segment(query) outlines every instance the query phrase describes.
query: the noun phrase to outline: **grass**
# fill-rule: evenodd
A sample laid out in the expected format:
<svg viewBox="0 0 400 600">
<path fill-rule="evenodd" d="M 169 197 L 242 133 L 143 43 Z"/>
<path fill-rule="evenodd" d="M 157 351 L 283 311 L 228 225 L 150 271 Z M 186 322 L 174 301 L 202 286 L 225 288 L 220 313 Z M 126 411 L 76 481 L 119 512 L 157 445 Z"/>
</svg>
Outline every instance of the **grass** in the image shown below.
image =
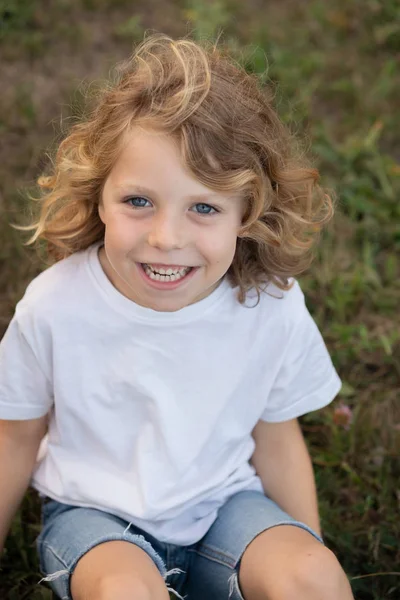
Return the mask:
<svg viewBox="0 0 400 600">
<path fill-rule="evenodd" d="M 277 103 L 281 115 L 298 132 L 306 137 L 326 185 L 335 191 L 338 201 L 336 221 L 325 235 L 310 272 L 301 278 L 310 308 L 324 336 L 345 385 L 337 403 L 300 419 L 313 457 L 317 479 L 324 536 L 329 546 L 336 552 L 349 577 L 357 600 L 394 600 L 400 597 L 399 549 L 400 465 L 400 333 L 397 321 L 400 301 L 400 216 L 399 115 L 396 98 L 399 82 L 396 54 L 400 48 L 400 9 L 396 0 L 338 0 L 332 5 L 321 0 L 252 2 L 226 2 L 180 1 L 141 3 L 118 2 L 83 0 L 33 3 L 23 0 L 14 3 L 0 2 L 1 33 L 8 87 L 0 100 L 1 132 L 7 146 L 0 159 L 0 202 L 4 219 L 0 224 L 1 245 L 0 252 L 0 333 L 4 331 L 17 299 L 41 267 L 30 251 L 22 247 L 20 236 L 7 223 L 27 207 L 20 191 L 31 184 L 45 162 L 45 153 L 61 111 L 66 119 L 80 107 L 67 106 L 81 100 L 73 93 L 81 79 L 105 76 L 112 62 L 129 54 L 132 40 L 140 38 L 142 28 L 158 29 L 175 35 L 191 30 L 198 36 L 217 35 L 222 29 L 223 39 L 246 67 L 277 86 Z M 9 600 L 49 600 L 49 589 L 36 585 L 39 578 L 34 543 L 39 527 L 37 497 L 30 491 L 14 521 L 2 564 L 0 596 Z M 38 89 L 35 77 L 44 73 L 52 90 L 42 103 L 44 88 Z M 66 47 L 75 69 L 72 75 L 61 55 Z M 62 30 L 52 24 L 62 21 Z"/>
</svg>

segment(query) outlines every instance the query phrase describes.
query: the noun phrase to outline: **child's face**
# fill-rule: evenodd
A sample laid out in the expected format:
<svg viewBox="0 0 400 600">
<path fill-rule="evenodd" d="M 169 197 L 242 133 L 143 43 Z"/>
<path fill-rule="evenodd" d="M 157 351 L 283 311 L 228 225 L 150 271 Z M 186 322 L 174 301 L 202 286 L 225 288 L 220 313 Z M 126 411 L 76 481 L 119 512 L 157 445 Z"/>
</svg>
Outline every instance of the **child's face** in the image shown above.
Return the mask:
<svg viewBox="0 0 400 600">
<path fill-rule="evenodd" d="M 178 150 L 173 141 L 164 135 L 149 132 L 136 128 L 130 135 L 128 141 L 106 181 L 99 209 L 100 218 L 105 225 L 105 246 L 107 254 L 101 249 L 99 256 L 103 269 L 116 288 L 126 296 L 141 305 L 160 311 L 175 311 L 208 296 L 217 286 L 233 261 L 243 210 L 243 200 L 239 197 L 212 191 L 193 178 L 183 166 Z M 187 273 L 182 269 L 175 275 L 156 275 L 147 267 L 143 268 L 143 264 L 152 266 L 156 271 L 172 269 L 175 274 L 179 267 L 194 267 Z M 202 195 L 201 199 L 188 197 Z"/>
</svg>

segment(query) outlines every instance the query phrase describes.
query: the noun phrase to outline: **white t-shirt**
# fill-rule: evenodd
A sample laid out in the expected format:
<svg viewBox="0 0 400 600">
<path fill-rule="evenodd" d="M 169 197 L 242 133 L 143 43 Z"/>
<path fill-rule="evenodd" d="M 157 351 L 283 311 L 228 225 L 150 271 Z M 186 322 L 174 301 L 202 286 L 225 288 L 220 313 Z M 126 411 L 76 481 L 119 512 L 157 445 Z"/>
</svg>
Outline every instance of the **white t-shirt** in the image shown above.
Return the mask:
<svg viewBox="0 0 400 600">
<path fill-rule="evenodd" d="M 297 282 L 289 292 L 282 292 L 271 284 L 256 307 L 256 292 L 250 292 L 245 306 L 237 301 L 237 291 L 226 279 L 205 299 L 175 312 L 158 312 L 136 304 L 118 292 L 101 269 L 97 244 L 53 265 L 30 282 L 0 345 L 0 419 L 34 419 L 49 413 L 49 431 L 31 483 L 38 491 L 61 502 L 104 510 L 126 519 L 162 541 L 185 545 L 201 539 L 216 518 L 219 507 L 232 495 L 244 489 L 262 490 L 261 482 L 249 462 L 255 446 L 251 432 L 259 419 L 271 422 L 283 422 L 329 404 L 338 392 L 341 384 L 316 325 L 305 306 L 303 294 Z"/>
</svg>

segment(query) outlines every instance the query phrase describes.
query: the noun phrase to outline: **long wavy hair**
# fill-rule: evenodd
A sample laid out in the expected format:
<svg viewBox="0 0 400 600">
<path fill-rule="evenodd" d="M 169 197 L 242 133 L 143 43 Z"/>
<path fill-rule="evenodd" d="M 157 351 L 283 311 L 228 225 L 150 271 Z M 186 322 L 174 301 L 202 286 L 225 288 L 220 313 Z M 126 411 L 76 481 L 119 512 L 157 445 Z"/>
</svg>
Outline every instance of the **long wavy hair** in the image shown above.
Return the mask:
<svg viewBox="0 0 400 600">
<path fill-rule="evenodd" d="M 152 33 L 137 45 L 129 59 L 118 64 L 111 79 L 98 91 L 94 105 L 70 130 L 58 147 L 52 163 L 52 173 L 38 177 L 40 190 L 39 213 L 35 221 L 21 229 L 34 232 L 26 244 L 44 240 L 48 257 L 57 261 L 104 239 L 104 226 L 98 215 L 98 207 L 105 181 L 120 153 L 125 136 L 135 124 L 165 133 L 178 142 L 183 163 L 198 181 L 216 191 L 241 193 L 247 202 L 234 258 L 227 274 L 233 286 L 239 286 L 238 300 L 243 304 L 248 289 L 255 288 L 259 297 L 262 287 L 272 281 L 282 291 L 290 288 L 292 279 L 308 268 L 312 260 L 314 244 L 322 227 L 328 222 L 334 212 L 332 198 L 318 183 L 320 173 L 305 160 L 305 154 L 288 128 L 283 124 L 273 106 L 273 90 L 262 84 L 256 75 L 247 73 L 226 50 L 209 41 L 196 42 L 187 38 L 175 39 L 160 33 Z"/>
</svg>

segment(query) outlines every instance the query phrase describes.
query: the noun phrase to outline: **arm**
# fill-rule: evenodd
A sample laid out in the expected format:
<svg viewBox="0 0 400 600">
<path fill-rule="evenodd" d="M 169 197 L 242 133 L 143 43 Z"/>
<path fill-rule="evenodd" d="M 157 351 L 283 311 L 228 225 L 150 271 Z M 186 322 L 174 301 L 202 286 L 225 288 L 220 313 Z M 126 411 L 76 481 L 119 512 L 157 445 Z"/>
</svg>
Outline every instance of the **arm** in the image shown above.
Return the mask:
<svg viewBox="0 0 400 600">
<path fill-rule="evenodd" d="M 10 421 L 0 420 L 0 548 L 1 552 L 13 518 L 29 485 L 32 472 L 34 468 L 40 443 L 46 431 L 47 423 L 47 416 L 38 419 L 22 421 Z"/>
<path fill-rule="evenodd" d="M 256 446 L 251 461 L 262 482 L 265 494 L 278 504 L 282 509 L 294 518 L 303 522 L 311 527 L 317 534 L 321 535 L 316 488 L 311 459 L 297 418 L 289 421 L 278 423 L 271 423 L 259 420 L 252 433 Z"/>
</svg>

